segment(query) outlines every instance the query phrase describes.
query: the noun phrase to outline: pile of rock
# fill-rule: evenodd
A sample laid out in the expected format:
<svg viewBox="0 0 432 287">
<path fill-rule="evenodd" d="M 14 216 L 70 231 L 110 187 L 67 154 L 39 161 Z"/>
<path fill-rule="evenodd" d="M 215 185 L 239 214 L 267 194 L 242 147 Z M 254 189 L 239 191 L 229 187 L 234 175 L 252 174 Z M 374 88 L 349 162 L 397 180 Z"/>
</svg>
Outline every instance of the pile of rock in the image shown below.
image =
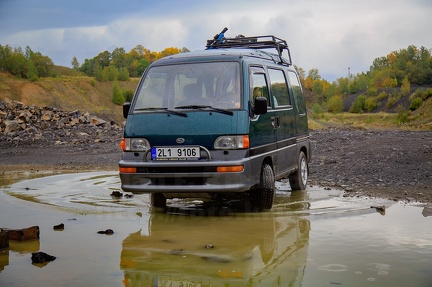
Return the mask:
<svg viewBox="0 0 432 287">
<path fill-rule="evenodd" d="M 105 121 L 95 116 L 91 116 L 88 112 L 83 113 L 78 110 L 70 112 L 62 111 L 53 107 L 40 107 L 25 105 L 23 103 L 6 99 L 0 103 L 0 141 L 16 142 L 39 141 L 50 141 L 56 144 L 65 144 L 70 143 L 75 144 L 81 142 L 96 141 L 103 141 L 103 134 L 113 130 L 116 135 L 119 131 L 121 132 L 123 127 L 114 122 Z"/>
</svg>

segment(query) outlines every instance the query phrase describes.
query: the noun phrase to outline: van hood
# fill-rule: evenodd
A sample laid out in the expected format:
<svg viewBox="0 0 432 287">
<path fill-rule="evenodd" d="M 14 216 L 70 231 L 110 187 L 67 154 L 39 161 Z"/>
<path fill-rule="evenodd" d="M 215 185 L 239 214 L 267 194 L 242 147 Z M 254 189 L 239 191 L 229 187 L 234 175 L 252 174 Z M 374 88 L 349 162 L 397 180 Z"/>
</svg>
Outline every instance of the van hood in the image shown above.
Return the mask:
<svg viewBox="0 0 432 287">
<path fill-rule="evenodd" d="M 211 111 L 186 111 L 187 117 L 184 117 L 163 112 L 148 112 L 137 114 L 132 114 L 128 116 L 124 133 L 124 137 L 145 138 L 149 141 L 151 146 L 165 146 L 188 145 L 200 145 L 209 149 L 213 149 L 215 139 L 222 135 L 235 135 L 248 134 L 249 118 L 247 111 L 234 111 L 234 115 L 227 115 Z M 184 139 L 183 144 L 179 139 Z"/>
</svg>

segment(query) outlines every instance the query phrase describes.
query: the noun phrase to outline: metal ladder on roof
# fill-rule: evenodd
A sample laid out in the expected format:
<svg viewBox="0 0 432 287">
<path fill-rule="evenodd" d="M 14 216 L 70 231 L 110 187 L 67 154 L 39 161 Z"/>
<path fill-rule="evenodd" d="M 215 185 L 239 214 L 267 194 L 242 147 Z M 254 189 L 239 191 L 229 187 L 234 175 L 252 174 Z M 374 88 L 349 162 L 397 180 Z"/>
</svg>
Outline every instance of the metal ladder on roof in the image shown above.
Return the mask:
<svg viewBox="0 0 432 287">
<path fill-rule="evenodd" d="M 213 39 L 207 40 L 206 48 L 207 50 L 212 49 L 240 48 L 255 49 L 259 50 L 268 49 L 276 49 L 280 64 L 292 65 L 291 55 L 286 41 L 280 38 L 270 35 L 258 36 L 246 37 L 242 35 L 239 35 L 234 38 L 226 38 L 224 34 L 229 28 L 224 28 L 221 33 L 215 35 Z M 283 51 L 287 51 L 288 59 L 283 59 Z"/>
</svg>

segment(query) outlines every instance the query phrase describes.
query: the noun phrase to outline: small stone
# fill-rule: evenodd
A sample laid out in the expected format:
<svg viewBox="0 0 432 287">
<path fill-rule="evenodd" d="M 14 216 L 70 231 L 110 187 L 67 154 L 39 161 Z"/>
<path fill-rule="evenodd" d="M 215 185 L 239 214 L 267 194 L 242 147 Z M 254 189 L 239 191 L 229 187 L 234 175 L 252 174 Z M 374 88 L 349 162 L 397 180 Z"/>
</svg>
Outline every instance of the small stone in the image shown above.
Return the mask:
<svg viewBox="0 0 432 287">
<path fill-rule="evenodd" d="M 112 197 L 121 197 L 124 195 L 120 192 L 118 191 L 113 191 L 111 194 Z"/>
<path fill-rule="evenodd" d="M 50 261 L 53 261 L 57 258 L 54 256 L 52 256 L 46 253 L 42 252 L 34 252 L 36 253 L 32 253 L 31 260 L 32 258 L 32 263 L 42 263 Z"/>
<path fill-rule="evenodd" d="M 381 214 L 381 215 L 385 215 L 385 211 L 386 207 L 384 205 L 382 206 L 371 206 L 371 208 L 375 208 L 377 212 Z"/>
<path fill-rule="evenodd" d="M 425 206 L 422 212 L 422 215 L 425 217 L 432 216 L 432 206 Z"/>
<path fill-rule="evenodd" d="M 64 230 L 64 224 L 62 223 L 58 225 L 56 225 L 52 228 L 55 230 L 61 231 Z"/>
<path fill-rule="evenodd" d="M 112 229 L 108 229 L 104 231 L 99 231 L 96 233 L 101 234 L 110 235 L 114 234 L 114 231 Z"/>
</svg>

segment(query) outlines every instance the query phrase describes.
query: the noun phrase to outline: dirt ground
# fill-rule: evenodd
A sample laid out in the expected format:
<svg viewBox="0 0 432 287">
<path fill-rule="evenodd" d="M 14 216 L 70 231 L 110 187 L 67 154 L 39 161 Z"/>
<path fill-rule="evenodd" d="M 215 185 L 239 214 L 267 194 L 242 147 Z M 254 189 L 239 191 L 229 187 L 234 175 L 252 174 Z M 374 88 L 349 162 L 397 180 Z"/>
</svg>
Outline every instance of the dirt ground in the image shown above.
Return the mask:
<svg viewBox="0 0 432 287">
<path fill-rule="evenodd" d="M 397 131 L 333 128 L 321 130 L 311 131 L 313 149 L 310 167 L 310 184 L 345 190 L 345 196 L 361 196 L 386 198 L 399 201 L 432 203 L 432 131 Z M 91 170 L 116 170 L 121 154 L 119 143 L 122 136 L 122 131 L 109 131 L 102 141 L 87 140 L 83 141 L 69 141 L 65 139 L 60 143 L 52 139 L 41 139 L 32 141 L 7 138 L 0 136 L 0 174 L 6 175 L 21 172 L 69 171 L 73 172 Z M 90 138 L 92 133 L 87 130 Z"/>
</svg>

